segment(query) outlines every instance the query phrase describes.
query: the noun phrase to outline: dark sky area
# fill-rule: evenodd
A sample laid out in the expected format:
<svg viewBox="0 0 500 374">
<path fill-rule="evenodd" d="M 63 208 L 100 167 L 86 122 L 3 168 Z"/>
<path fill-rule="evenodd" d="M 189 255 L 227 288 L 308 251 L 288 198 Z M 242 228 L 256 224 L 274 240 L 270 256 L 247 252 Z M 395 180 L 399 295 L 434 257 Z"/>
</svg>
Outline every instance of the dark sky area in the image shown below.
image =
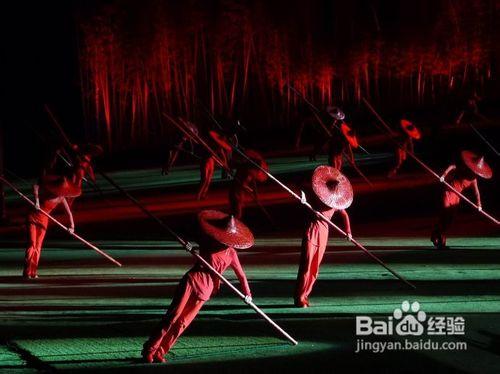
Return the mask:
<svg viewBox="0 0 500 374">
<path fill-rule="evenodd" d="M 393 0 L 323 1 L 167 1 L 152 0 L 148 1 L 116 0 L 112 1 L 16 1 L 2 7 L 4 96 L 3 125 L 6 129 L 6 145 L 7 163 L 21 170 L 29 170 L 33 158 L 39 159 L 47 146 L 40 137 L 46 137 L 53 129 L 44 110 L 44 105 L 50 105 L 73 139 L 83 139 L 96 133 L 95 126 L 105 126 L 101 108 L 88 106 L 97 86 L 91 73 L 82 80 L 81 74 L 93 56 L 81 56 L 89 40 L 100 42 L 100 27 L 112 26 L 121 52 L 151 45 L 154 51 L 154 37 L 161 35 L 160 28 L 164 26 L 178 39 L 183 41 L 203 29 L 211 46 L 231 45 L 224 37 L 231 41 L 238 35 L 245 19 L 252 28 L 256 47 L 255 58 L 269 59 L 263 47 L 269 42 L 261 35 L 268 35 L 270 30 L 289 39 L 289 45 L 274 49 L 292 57 L 291 65 L 303 67 L 309 65 L 307 53 L 312 53 L 314 61 L 326 66 L 332 61 L 347 83 L 351 77 L 348 65 L 357 58 L 350 55 L 365 43 L 370 48 L 380 40 L 384 46 L 401 45 L 411 43 L 424 46 L 434 42 L 437 35 L 447 41 L 447 32 L 451 41 L 459 28 L 465 46 L 475 38 L 483 41 L 480 46 L 485 49 L 492 76 L 487 86 L 491 93 L 495 83 L 498 37 L 494 20 L 500 9 L 497 0 L 457 1 L 397 1 Z M 282 111 L 282 101 L 271 109 L 265 107 L 273 98 L 273 76 L 281 67 L 271 71 L 256 61 L 248 79 L 258 82 L 259 67 L 268 80 L 265 95 L 255 94 L 259 88 L 256 83 L 250 83 L 249 93 L 235 99 L 235 108 L 241 108 L 241 116 L 260 116 L 270 123 L 286 122 L 276 114 Z M 119 60 L 124 68 L 136 72 L 138 66 L 145 68 L 138 73 L 143 77 L 155 61 L 135 57 Z M 208 85 L 196 70 L 196 84 L 200 92 Z M 109 125 L 121 129 L 131 124 L 118 123 L 115 115 Z M 312 87 L 311 95 L 320 100 L 319 87 Z M 125 95 L 118 84 L 111 96 Z M 165 101 L 165 108 L 169 108 L 165 94 L 158 93 L 157 97 Z M 103 64 L 102 70 L 113 79 L 113 73 Z M 250 109 L 237 100 L 255 103 Z M 224 57 L 230 53 L 219 47 L 220 55 Z M 151 90 L 155 78 L 145 81 Z M 227 109 L 228 103 L 220 103 L 221 112 Z M 257 102 L 255 96 L 264 98 L 266 104 Z M 117 138 L 113 142 L 127 142 L 127 138 Z M 204 91 L 198 95 L 204 99 L 208 97 Z M 87 85 L 83 92 L 82 102 L 82 81 Z M 227 76 L 232 76 L 232 70 L 228 68 Z M 299 78 L 302 70 L 293 73 Z M 449 8 L 449 4 L 456 4 L 456 8 Z M 96 111 L 100 119 L 94 120 Z M 181 113 L 183 108 L 174 108 Z"/>
</svg>

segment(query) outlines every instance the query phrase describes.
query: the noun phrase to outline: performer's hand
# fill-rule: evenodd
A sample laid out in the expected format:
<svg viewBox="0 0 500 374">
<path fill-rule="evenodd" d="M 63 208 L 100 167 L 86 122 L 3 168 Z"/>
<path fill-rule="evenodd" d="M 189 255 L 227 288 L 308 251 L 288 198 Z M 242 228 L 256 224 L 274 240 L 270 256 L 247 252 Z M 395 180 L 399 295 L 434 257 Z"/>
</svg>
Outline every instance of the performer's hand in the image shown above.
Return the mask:
<svg viewBox="0 0 500 374">
<path fill-rule="evenodd" d="M 478 205 L 478 211 L 481 212 L 483 210 L 481 205 L 479 203 Z"/>
<path fill-rule="evenodd" d="M 35 203 L 35 209 L 37 210 L 41 210 L 40 206 L 40 202 L 37 200 Z"/>
<path fill-rule="evenodd" d="M 443 174 L 442 177 L 441 175 L 439 179 L 442 184 L 445 180 L 445 176 Z"/>
<path fill-rule="evenodd" d="M 307 201 L 304 191 L 301 191 L 301 195 L 300 200 L 301 204 L 306 204 L 307 202 Z"/>
<path fill-rule="evenodd" d="M 192 243 L 188 242 L 186 242 L 185 248 L 188 252 L 192 252 L 193 248 L 193 247 Z"/>
<path fill-rule="evenodd" d="M 74 227 L 70 227 L 69 226 L 68 231 L 70 234 L 74 234 L 75 228 Z"/>
<path fill-rule="evenodd" d="M 252 301 L 252 296 L 250 295 L 246 295 L 244 299 L 244 301 L 247 305 L 248 304 Z"/>
<path fill-rule="evenodd" d="M 350 241 L 352 241 L 353 237 L 352 238 L 352 233 L 348 232 L 350 233 L 347 233 L 347 239 Z"/>
</svg>

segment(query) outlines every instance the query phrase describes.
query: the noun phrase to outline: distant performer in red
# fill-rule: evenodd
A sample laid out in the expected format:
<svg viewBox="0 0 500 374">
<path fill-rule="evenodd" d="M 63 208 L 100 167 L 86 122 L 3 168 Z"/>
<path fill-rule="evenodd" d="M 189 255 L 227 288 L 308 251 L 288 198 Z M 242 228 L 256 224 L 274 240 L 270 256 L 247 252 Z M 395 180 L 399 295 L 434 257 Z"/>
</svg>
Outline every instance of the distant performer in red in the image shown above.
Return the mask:
<svg viewBox="0 0 500 374">
<path fill-rule="evenodd" d="M 236 218 L 241 219 L 246 198 L 251 196 L 256 200 L 258 199 L 257 190 L 257 182 L 262 183 L 266 181 L 268 177 L 267 174 L 246 160 L 237 167 L 235 176 L 229 190 L 229 199 L 231 212 Z M 266 171 L 270 170 L 265 160 L 259 152 L 252 150 L 246 150 L 246 155 Z"/>
<path fill-rule="evenodd" d="M 456 125 L 459 125 L 463 123 L 470 124 L 475 121 L 479 118 L 479 119 L 488 120 L 484 116 L 479 113 L 478 103 L 482 100 L 475 91 L 466 101 L 464 108 L 459 114 L 456 120 Z"/>
<path fill-rule="evenodd" d="M 348 179 L 336 169 L 330 166 L 320 166 L 314 170 L 312 178 L 312 184 L 311 188 L 307 188 L 308 193 L 303 195 L 303 201 L 307 199 L 314 209 L 323 214 L 330 219 L 337 210 L 344 220 L 345 230 L 350 240 L 352 238 L 351 233 L 349 216 L 345 210 L 350 206 L 353 200 L 353 189 Z M 329 231 L 329 224 L 318 216 L 311 216 L 305 230 L 302 245 L 300 263 L 297 278 L 297 282 L 295 294 L 295 306 L 304 308 L 309 307 L 309 297 L 319 273 L 319 270 L 328 241 Z"/>
<path fill-rule="evenodd" d="M 359 142 L 352 128 L 346 123 L 342 122 L 339 129 L 331 127 L 332 136 L 330 139 L 329 144 L 328 161 L 330 165 L 339 170 L 341 170 L 343 165 L 344 157 L 353 165 L 355 164 L 355 160 L 353 152 L 353 148 L 356 149 L 359 147 Z"/>
<path fill-rule="evenodd" d="M 165 362 L 165 356 L 176 342 L 178 338 L 194 319 L 205 302 L 218 292 L 220 285 L 220 279 L 201 263 L 197 262 L 184 276 L 178 286 L 170 307 L 160 323 L 143 346 L 142 355 L 146 362 Z M 221 274 L 229 267 L 233 269 L 242 286 L 242 292 L 246 295 L 245 302 L 250 302 L 252 298 L 250 289 L 244 272 L 241 266 L 235 249 L 246 249 L 251 247 L 254 242 L 253 234 L 248 227 L 234 217 L 218 211 L 206 210 L 199 213 L 198 218 L 202 233 L 199 253 L 215 270 Z"/>
<path fill-rule="evenodd" d="M 322 135 L 318 138 L 311 156 L 310 157 L 311 162 L 316 160 L 316 154 L 321 153 L 326 143 L 328 143 L 328 163 L 335 168 L 341 170 L 343 165 L 344 157 L 352 164 L 355 164 L 353 149 L 359 148 L 359 143 L 355 133 L 351 126 L 344 122 L 345 115 L 340 108 L 332 106 L 328 106 L 326 110 L 333 119 L 333 122 L 328 126 L 328 130 L 331 135 L 329 138 L 325 130 Z"/>
<path fill-rule="evenodd" d="M 216 163 L 214 155 L 207 151 L 201 161 L 200 168 L 201 179 L 199 191 L 197 196 L 198 200 L 205 199 L 215 170 Z M 226 168 L 230 168 L 229 161 L 232 152 L 232 148 L 228 140 L 225 136 L 214 130 L 209 131 L 210 142 L 209 146 L 211 146 L 217 157 L 225 166 Z"/>
<path fill-rule="evenodd" d="M 49 218 L 40 211 L 42 210 L 49 214 L 61 204 L 63 205 L 68 215 L 70 223 L 69 231 L 74 233 L 74 222 L 70 206 L 75 198 L 81 195 L 82 191 L 82 180 L 86 174 L 95 182 L 95 178 L 91 163 L 91 158 L 103 152 L 100 146 L 90 144 L 82 146 L 75 146 L 74 151 L 78 153 L 77 159 L 70 175 L 52 175 L 46 174 L 41 177 L 38 183 L 33 186 L 35 199 L 36 209 L 28 215 L 27 220 L 28 236 L 29 240 L 25 255 L 25 263 L 23 273 L 24 279 L 34 279 L 38 277 L 37 271 L 44 238 L 47 230 Z"/>
<path fill-rule="evenodd" d="M 474 190 L 477 205 L 481 211 L 482 208 L 481 199 L 477 181 L 478 176 L 485 179 L 490 179 L 492 176 L 492 170 L 483 158 L 470 151 L 461 151 L 461 161 L 458 166 L 453 164 L 448 167 L 440 178 L 442 181 L 446 180 L 451 186 L 461 193 L 471 188 Z M 446 189 L 443 195 L 443 204 L 440 216 L 431 237 L 432 242 L 436 248 L 441 249 L 446 248 L 446 233 L 454 218 L 460 203 L 460 197 L 453 191 Z"/>
<path fill-rule="evenodd" d="M 420 140 L 422 135 L 419 129 L 411 122 L 405 119 L 401 119 L 400 124 L 403 131 L 400 144 L 401 144 L 401 147 L 398 146 L 396 150 L 396 159 L 397 161 L 395 167 L 388 172 L 388 177 L 391 178 L 395 176 L 407 158 L 408 152 L 414 153 L 414 140 Z"/>
<path fill-rule="evenodd" d="M 168 156 L 162 168 L 162 175 L 168 175 L 176 161 L 180 152 L 185 152 L 194 156 L 194 146 L 192 138 L 185 134 L 184 133 L 180 140 L 169 149 Z M 182 121 L 186 126 L 193 134 L 199 134 L 197 126 L 193 123 L 188 121 Z M 188 145 L 190 149 L 186 149 L 186 145 Z"/>
</svg>

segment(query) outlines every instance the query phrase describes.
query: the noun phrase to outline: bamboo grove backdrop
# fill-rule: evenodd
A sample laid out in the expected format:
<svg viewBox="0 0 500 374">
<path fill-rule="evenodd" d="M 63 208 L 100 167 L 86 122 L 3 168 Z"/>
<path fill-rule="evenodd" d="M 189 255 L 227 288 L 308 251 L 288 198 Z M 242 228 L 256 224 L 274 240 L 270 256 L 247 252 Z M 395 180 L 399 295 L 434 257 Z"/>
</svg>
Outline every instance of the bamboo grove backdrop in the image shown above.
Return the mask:
<svg viewBox="0 0 500 374">
<path fill-rule="evenodd" d="M 231 118 L 246 118 L 252 127 L 273 126 L 287 126 L 299 116 L 302 103 L 288 88 L 287 83 L 291 84 L 319 105 L 357 103 L 363 94 L 376 101 L 382 98 L 400 103 L 426 104 L 433 103 L 465 87 L 479 89 L 492 77 L 492 63 L 498 38 L 495 25 L 500 8 L 498 0 L 451 0 L 395 1 L 391 0 L 315 1 L 237 1 L 233 0 L 167 1 L 116 0 L 82 6 L 78 14 L 79 49 L 83 105 L 87 129 L 109 147 L 152 144 L 169 132 L 160 113 L 166 112 L 194 119 L 199 110 L 200 101 L 216 114 L 223 114 Z"/>
</svg>

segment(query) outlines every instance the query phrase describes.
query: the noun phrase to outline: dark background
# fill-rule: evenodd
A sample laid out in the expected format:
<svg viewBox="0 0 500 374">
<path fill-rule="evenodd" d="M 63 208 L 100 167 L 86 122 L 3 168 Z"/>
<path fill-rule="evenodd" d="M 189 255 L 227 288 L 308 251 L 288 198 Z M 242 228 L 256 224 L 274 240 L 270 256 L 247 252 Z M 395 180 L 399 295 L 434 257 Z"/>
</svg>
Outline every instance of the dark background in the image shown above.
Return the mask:
<svg viewBox="0 0 500 374">
<path fill-rule="evenodd" d="M 78 43 L 81 36 L 80 24 L 104 9 L 118 9 L 132 19 L 136 16 L 145 16 L 140 11 L 162 1 L 139 2 L 135 1 L 51 1 L 38 2 L 18 1 L 4 4 L 2 13 L 3 57 L 3 102 L 2 125 L 5 131 L 4 151 L 7 167 L 23 176 L 36 174 L 47 150 L 55 142 L 59 141 L 44 109 L 44 105 L 49 105 L 63 125 L 70 138 L 76 141 L 93 141 L 83 114 Z M 312 2 L 295 0 L 267 2 L 208 1 L 168 2 L 169 6 L 176 8 L 185 19 L 201 12 L 215 23 L 222 19 L 228 5 L 247 8 L 250 13 L 266 7 L 264 11 L 269 17 L 266 21 L 293 31 L 295 27 L 309 29 L 318 48 L 328 51 L 333 44 L 332 53 L 349 50 L 350 45 L 377 32 L 377 21 L 381 26 L 384 40 L 404 39 L 416 35 L 424 41 L 434 38 L 430 26 L 443 21 L 439 19 L 444 2 L 436 1 L 316 1 Z M 443 123 L 451 121 L 473 88 L 468 86 L 451 96 L 442 98 L 437 105 L 391 106 L 388 98 L 381 97 L 376 100 L 389 118 L 395 118 L 405 111 L 428 121 L 428 126 L 439 126 Z M 482 87 L 484 100 L 481 109 L 494 118 L 498 113 L 498 84 L 497 75 L 498 45 L 490 42 L 498 40 L 498 30 L 494 21 L 499 9 L 498 1 L 479 1 L 488 12 L 482 16 L 488 22 L 481 29 L 491 30 L 491 38 L 486 39 L 484 48 L 489 50 L 492 76 Z M 295 123 L 281 123 L 263 128 L 246 121 L 249 128 L 248 141 L 267 149 L 291 147 Z M 156 157 L 162 153 L 161 144 L 148 147 L 131 147 L 130 153 L 124 148 L 113 156 L 109 152 L 102 163 L 122 167 L 129 164 L 127 160 L 143 158 L 143 164 L 157 163 Z M 372 120 L 359 103 L 345 102 L 346 111 L 360 124 L 363 133 L 363 122 Z M 253 119 L 267 116 L 258 108 L 251 108 Z M 488 131 L 490 136 L 497 137 L 496 123 Z M 377 19 L 373 17 L 372 9 L 376 9 Z"/>
</svg>

